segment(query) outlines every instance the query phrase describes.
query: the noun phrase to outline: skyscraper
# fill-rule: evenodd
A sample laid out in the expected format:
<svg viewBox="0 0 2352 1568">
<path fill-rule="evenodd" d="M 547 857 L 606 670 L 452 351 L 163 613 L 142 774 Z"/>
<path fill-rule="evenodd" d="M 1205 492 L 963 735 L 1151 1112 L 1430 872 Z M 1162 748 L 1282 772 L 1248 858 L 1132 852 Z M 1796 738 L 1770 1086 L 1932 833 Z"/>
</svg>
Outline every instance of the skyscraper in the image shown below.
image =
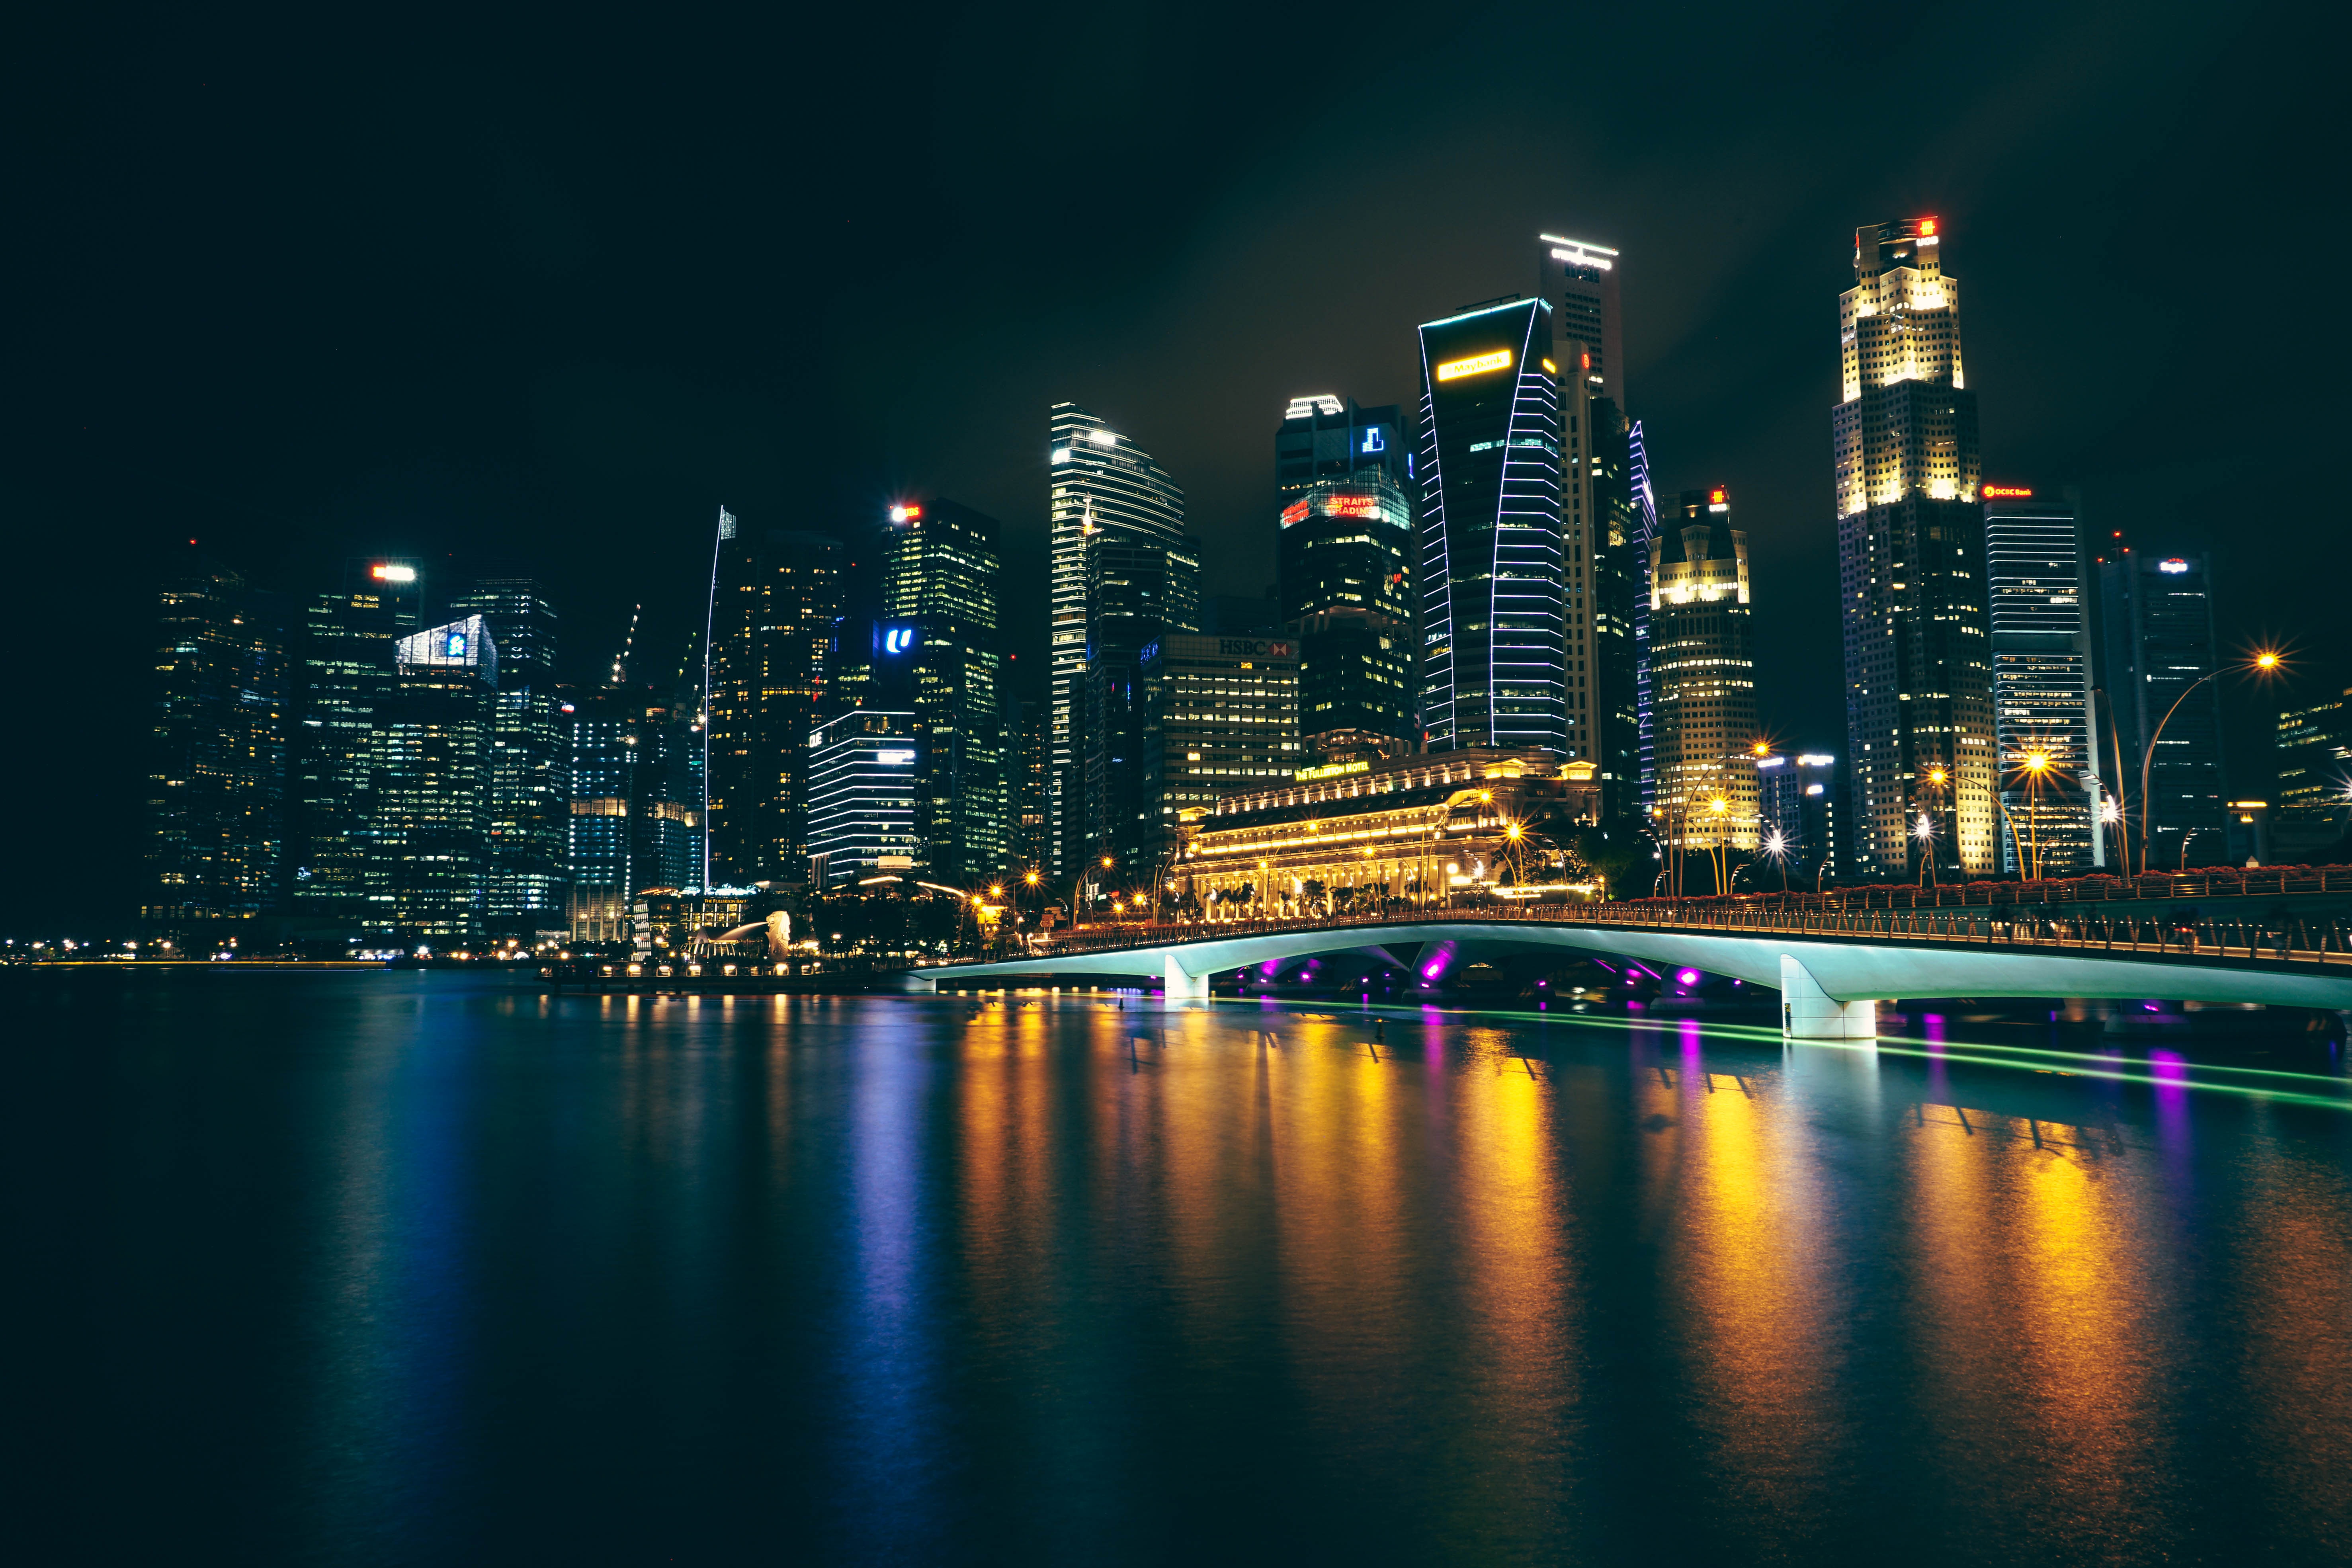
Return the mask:
<svg viewBox="0 0 2352 1568">
<path fill-rule="evenodd" d="M 142 915 L 145 931 L 189 948 L 235 935 L 237 923 L 274 909 L 278 899 L 289 717 L 294 687 L 285 606 L 275 596 L 256 591 L 233 571 L 205 562 L 174 578 L 162 590 L 149 762 L 147 876 Z"/>
<path fill-rule="evenodd" d="M 1658 535 L 1658 514 L 1643 428 L 1640 421 L 1631 421 L 1626 433 L 1627 492 L 1633 514 L 1629 523 L 1629 552 L 1639 563 L 1639 580 L 1632 585 L 1634 702 L 1636 720 L 1637 766 L 1642 813 L 1646 816 L 1656 802 L 1654 689 L 1650 668 L 1650 589 L 1648 565 L 1651 543 Z"/>
<path fill-rule="evenodd" d="M 306 609 L 289 770 L 289 909 L 315 932 L 356 939 L 388 937 L 394 921 L 385 863 L 373 853 L 377 756 L 374 736 L 378 715 L 397 695 L 396 638 L 419 628 L 422 574 L 415 562 L 364 558 L 348 563 L 342 589 L 320 595 Z"/>
<path fill-rule="evenodd" d="M 1183 492 L 1144 449 L 1075 403 L 1058 403 L 1050 412 L 1049 489 L 1051 627 L 1049 701 L 1052 729 L 1047 830 L 1050 876 L 1073 876 L 1082 862 L 1089 815 L 1085 805 L 1087 665 L 1090 615 L 1087 600 L 1087 542 L 1101 534 L 1168 549 L 1184 547 Z"/>
<path fill-rule="evenodd" d="M 1016 874 L 1042 867 L 1045 862 L 1051 729 L 1049 708 L 1034 700 L 1015 700 L 1005 703 L 1000 731 L 1005 767 L 1004 816 L 1008 874 Z"/>
<path fill-rule="evenodd" d="M 1297 494 L 1279 514 L 1276 542 L 1281 622 L 1297 637 L 1300 666 L 1299 723 L 1302 742 L 1318 758 L 1402 755 L 1414 749 L 1412 555 L 1415 545 L 1412 503 L 1384 467 L 1372 464 L 1346 478 L 1321 480 Z"/>
<path fill-rule="evenodd" d="M 487 766 L 487 865 L 483 894 L 483 929 L 488 935 L 524 938 L 567 929 L 566 866 L 569 839 L 568 727 L 555 687 L 556 614 L 536 582 L 522 578 L 483 578 L 452 599 L 452 614 L 480 617 L 496 649 L 497 680 L 492 702 L 492 731 Z"/>
<path fill-rule="evenodd" d="M 1417 475 L 1422 488 L 1419 564 L 1423 723 L 1431 751 L 1481 747 L 1570 752 L 1565 679 L 1588 678 L 1567 669 L 1566 624 L 1582 616 L 1583 593 L 1571 591 L 1564 574 L 1560 387 L 1547 304 L 1515 298 L 1474 308 L 1420 327 L 1423 398 Z"/>
<path fill-rule="evenodd" d="M 931 876 L 948 881 L 975 881 L 999 872 L 1003 863 L 1003 770 L 998 730 L 1002 659 L 998 646 L 999 525 L 994 520 L 950 500 L 894 505 L 883 545 L 883 616 L 910 653 L 907 692 L 919 751 L 915 829 Z"/>
<path fill-rule="evenodd" d="M 690 887 L 700 868 L 699 802 L 693 763 L 701 750 L 691 694 L 653 685 L 615 685 L 563 693 L 571 727 L 570 930 L 575 942 L 616 942 L 634 939 L 633 907 L 648 889 Z"/>
<path fill-rule="evenodd" d="M 1107 857 L 1119 874 L 1149 858 L 1159 817 L 1149 786 L 1149 708 L 1144 679 L 1145 654 L 1169 634 L 1196 630 L 1199 619 L 1199 553 L 1196 541 L 1172 545 L 1101 531 L 1086 540 L 1087 637 L 1084 692 L 1084 802 L 1087 816 L 1083 862 L 1090 881 Z"/>
<path fill-rule="evenodd" d="M 375 772 L 371 850 L 395 936 L 404 942 L 471 942 L 482 936 L 498 662 L 495 643 L 478 615 L 403 637 L 395 645 L 396 679 L 391 699 L 378 709 L 371 731 Z"/>
<path fill-rule="evenodd" d="M 1822 878 L 1836 876 L 1835 757 L 1828 753 L 1802 753 L 1795 755 L 1769 754 L 1757 759 L 1760 824 L 1765 836 L 1777 832 L 1781 841 L 1780 861 L 1791 875 L 1801 873 L 1818 887 Z M 1756 882 L 1752 886 L 1769 887 L 1769 882 Z"/>
<path fill-rule="evenodd" d="M 2227 856 L 2224 774 L 2221 747 L 2220 679 L 2205 679 L 2217 669 L 2218 648 L 2209 559 L 2199 553 L 2168 554 L 2119 549 L 2097 563 L 2104 686 L 2113 703 L 2126 776 L 2123 783 L 2134 861 L 2152 869 L 2221 862 Z"/>
<path fill-rule="evenodd" d="M 920 745 L 915 734 L 916 714 L 871 705 L 848 711 L 821 724 L 807 736 L 810 758 L 809 838 L 813 884 L 820 888 L 853 885 L 877 876 L 920 877 L 928 873 L 917 831 Z"/>
<path fill-rule="evenodd" d="M 1276 434 L 1276 510 L 1287 508 L 1315 484 L 1348 478 L 1365 467 L 1381 468 L 1402 490 L 1412 491 L 1412 436 L 1397 405 L 1364 408 L 1328 393 L 1296 396 L 1289 401 Z"/>
<path fill-rule="evenodd" d="M 2331 699 L 2281 711 L 2275 724 L 2276 787 L 2269 826 L 2273 851 L 2282 862 L 2316 863 L 2347 836 L 2347 808 L 2352 808 L 2352 689 Z"/>
<path fill-rule="evenodd" d="M 1942 874 L 1989 874 L 1997 865 L 1995 784 L 1997 766 L 1987 620 L 1976 397 L 1965 385 L 1958 321 L 1958 282 L 1942 272 L 1937 221 L 1924 218 L 1864 226 L 1855 232 L 1856 286 L 1841 295 L 1842 402 L 1832 412 L 1853 800 L 1852 845 L 1859 875 L 1908 875 L 1930 853 Z"/>
<path fill-rule="evenodd" d="M 1686 843 L 1753 849 L 1758 843 L 1759 812 L 1754 748 L 1759 737 L 1753 645 L 1753 617 L 1746 534 L 1731 526 L 1727 489 L 1682 491 L 1676 516 L 1665 520 L 1650 549 L 1650 617 L 1657 802 Z"/>
<path fill-rule="evenodd" d="M 1622 413 L 1622 348 L 1616 250 L 1585 242 L 1539 236 L 1540 297 L 1549 308 L 1552 363 L 1558 367 L 1561 481 L 1563 700 L 1568 756 L 1591 758 L 1603 766 L 1604 811 L 1620 805 L 1615 775 L 1631 759 L 1631 741 L 1621 723 L 1630 697 L 1632 644 L 1619 630 L 1618 612 L 1630 613 L 1637 565 L 1626 531 L 1633 514 L 1622 440 L 1629 427 Z"/>
<path fill-rule="evenodd" d="M 1120 883 L 1128 888 L 1145 886 L 1143 873 L 1163 866 L 1176 843 L 1181 813 L 1212 806 L 1220 796 L 1238 790 L 1265 788 L 1294 775 L 1304 763 L 1298 732 L 1301 682 L 1300 645 L 1290 638 L 1169 634 L 1144 651 L 1143 672 L 1149 712 L 1145 787 L 1150 816 L 1139 858 L 1126 861 L 1132 873 Z"/>
<path fill-rule="evenodd" d="M 2107 858 L 2096 818 L 2103 774 L 2091 696 L 2093 660 L 2083 557 L 2074 510 L 2068 503 L 2036 500 L 2030 488 L 1983 486 L 2000 795 L 2006 822 L 2000 846 L 2003 868 L 2022 873 L 2036 859 L 2044 876 L 2077 876 L 2105 865 Z"/>
<path fill-rule="evenodd" d="M 842 611 L 844 545 L 831 535 L 744 525 L 724 509 L 719 515 L 709 611 L 707 770 L 709 884 L 742 886 L 760 881 L 800 881 L 805 873 L 807 735 L 819 717 L 827 678 L 825 657 Z M 702 879 L 699 868 L 687 885 Z"/>
</svg>

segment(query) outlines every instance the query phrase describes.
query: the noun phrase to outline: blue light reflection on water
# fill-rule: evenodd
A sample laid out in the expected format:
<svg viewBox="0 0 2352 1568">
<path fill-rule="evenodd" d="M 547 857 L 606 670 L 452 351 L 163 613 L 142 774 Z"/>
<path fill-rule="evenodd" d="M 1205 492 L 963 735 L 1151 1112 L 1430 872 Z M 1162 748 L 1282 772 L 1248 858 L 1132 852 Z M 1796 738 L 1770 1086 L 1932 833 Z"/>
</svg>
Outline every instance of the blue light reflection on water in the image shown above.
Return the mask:
<svg viewBox="0 0 2352 1568">
<path fill-rule="evenodd" d="M 2347 1540 L 2352 1289 L 2352 1112 L 2291 1098 L 2199 1091 L 2214 1070 L 2161 1050 L 2032 1060 L 1994 1068 L 1965 1024 L 1935 1018 L 1919 1054 L 1794 1046 L 1694 1018 L 1475 1017 L 1423 1006 L 1374 1016 L 1342 1005 L 1117 1010 L 1081 999 L 555 999 L 414 974 L 210 985 L 97 984 L 19 995 L 5 1111 L 13 1253 L 26 1261 L 41 1358 L 18 1401 L 43 1443 L 24 1475 L 90 1547 L 137 1556 L 200 1538 L 258 1561 L 696 1560 L 782 1553 L 814 1562 L 1352 1557 L 1370 1561 L 1883 1560 L 1890 1540 L 1927 1563 L 2237 1554 L 2322 1562 Z"/>
</svg>

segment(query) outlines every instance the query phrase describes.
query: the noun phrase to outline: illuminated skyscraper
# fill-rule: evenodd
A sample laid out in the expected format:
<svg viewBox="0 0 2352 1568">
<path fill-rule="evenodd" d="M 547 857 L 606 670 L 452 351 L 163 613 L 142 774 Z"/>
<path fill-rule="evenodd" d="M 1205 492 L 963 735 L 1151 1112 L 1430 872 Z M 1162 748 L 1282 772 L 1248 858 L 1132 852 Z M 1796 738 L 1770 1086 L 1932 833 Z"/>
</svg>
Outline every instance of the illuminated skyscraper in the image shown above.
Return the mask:
<svg viewBox="0 0 2352 1568">
<path fill-rule="evenodd" d="M 2040 501 L 2021 486 L 1985 486 L 1983 493 L 2000 798 L 2007 820 L 2000 846 L 2003 868 L 2021 873 L 2023 858 L 2038 858 L 2044 876 L 2074 876 L 2105 867 L 2108 856 L 2095 820 L 2103 774 L 2092 704 L 2092 645 L 2083 559 L 2074 510 L 2065 502 Z M 2038 756 L 2049 763 L 2037 771 L 2028 764 Z"/>
<path fill-rule="evenodd" d="M 1423 724 L 1431 751 L 1488 747 L 1572 754 L 1566 682 L 1590 676 L 1568 669 L 1566 627 L 1584 616 L 1585 594 L 1565 577 L 1560 368 L 1555 360 L 1549 305 L 1516 298 L 1475 308 L 1420 327 L 1423 398 L 1417 475 L 1422 488 L 1419 568 Z"/>
<path fill-rule="evenodd" d="M 1291 638 L 1169 634 L 1146 648 L 1142 672 L 1150 717 L 1144 757 L 1150 818 L 1139 853 L 1113 884 L 1132 889 L 1149 885 L 1150 873 L 1165 873 L 1179 838 L 1179 817 L 1184 810 L 1210 808 L 1223 795 L 1244 789 L 1263 789 L 1292 777 L 1303 765 L 1298 731 L 1299 644 Z"/>
<path fill-rule="evenodd" d="M 1291 398 L 1276 435 L 1276 510 L 1286 509 L 1315 484 L 1348 478 L 1365 467 L 1381 468 L 1402 490 L 1412 491 L 1412 435 L 1397 405 L 1364 408 L 1327 393 Z"/>
<path fill-rule="evenodd" d="M 483 934 L 498 662 L 495 643 L 478 615 L 400 637 L 395 647 L 396 679 L 391 700 L 378 709 L 371 730 L 376 773 L 371 848 L 396 939 L 435 945 L 474 942 Z"/>
<path fill-rule="evenodd" d="M 719 517 L 709 610 L 707 790 L 709 885 L 743 886 L 768 880 L 798 883 L 805 874 L 807 736 L 819 716 L 827 680 L 825 656 L 842 611 L 843 543 L 828 535 L 744 525 L 723 509 Z M 700 880 L 699 868 L 685 885 Z"/>
<path fill-rule="evenodd" d="M 2097 563 L 2104 684 L 2112 702 L 2124 755 L 2130 842 L 2134 859 L 2153 869 L 2222 862 L 2227 857 L 2226 787 L 2221 750 L 2221 679 L 2205 679 L 2218 668 L 2219 644 L 2214 617 L 2210 559 L 2205 555 L 2118 549 Z M 2147 779 L 2143 835 L 2140 769 L 2144 760 Z"/>
<path fill-rule="evenodd" d="M 1928 851 L 1944 875 L 1989 875 L 1996 867 L 1996 759 L 1975 394 L 1966 389 L 1958 323 L 1958 283 L 1942 271 L 1937 222 L 1924 218 L 1864 226 L 1855 233 L 1856 285 L 1841 296 L 1842 401 L 1832 414 L 1853 802 L 1853 872 L 1867 876 L 1913 875 Z"/>
<path fill-rule="evenodd" d="M 482 925 L 488 935 L 522 938 L 566 930 L 566 863 L 570 829 L 566 723 L 555 689 L 555 612 L 536 583 L 527 578 L 479 579 L 451 601 L 452 614 L 480 617 L 497 651 L 497 689 L 492 698 L 493 729 L 488 763 L 487 868 Z"/>
<path fill-rule="evenodd" d="M 162 592 L 148 778 L 149 839 L 142 924 L 151 936 L 173 940 L 189 952 L 237 934 L 237 923 L 270 910 L 278 900 L 288 728 L 294 683 L 285 607 L 274 595 L 254 591 L 234 572 L 207 563 L 173 580 Z"/>
<path fill-rule="evenodd" d="M 1415 546 L 1412 503 L 1383 466 L 1371 464 L 1343 479 L 1323 480 L 1297 493 L 1280 513 L 1276 542 L 1281 623 L 1297 637 L 1299 666 L 1298 726 L 1302 742 L 1317 760 L 1404 755 L 1414 747 L 1412 556 Z"/>
<path fill-rule="evenodd" d="M 1727 489 L 1683 491 L 1675 517 L 1665 518 L 1651 548 L 1649 580 L 1656 803 L 1692 847 L 1723 844 L 1751 850 L 1758 843 L 1759 809 L 1754 747 L 1759 737 L 1748 550 L 1745 532 L 1731 527 Z"/>
<path fill-rule="evenodd" d="M 1087 741 L 1085 734 L 1087 650 L 1091 618 L 1087 597 L 1087 544 L 1099 534 L 1162 549 L 1185 549 L 1183 492 L 1146 451 L 1087 409 L 1061 402 L 1050 410 L 1049 500 L 1051 602 L 1049 700 L 1052 731 L 1047 820 L 1048 873 L 1056 877 L 1074 875 L 1084 858 L 1089 814 L 1085 802 Z M 1188 618 L 1184 629 L 1197 626 L 1197 618 Z"/>
<path fill-rule="evenodd" d="M 914 733 L 916 714 L 880 707 L 863 707 L 829 720 L 806 737 L 811 757 L 809 825 L 812 884 L 820 887 L 852 885 L 877 877 L 919 878 L 928 874 L 916 828 L 920 746 Z"/>
<path fill-rule="evenodd" d="M 1591 243 L 1546 234 L 1538 237 L 1541 297 L 1550 308 L 1553 363 L 1559 366 L 1562 463 L 1564 701 L 1570 755 L 1591 758 L 1598 764 L 1606 812 L 1629 808 L 1638 796 L 1639 747 L 1634 603 L 1643 591 L 1648 544 L 1633 489 L 1632 425 L 1625 414 L 1618 251 Z"/>
<path fill-rule="evenodd" d="M 392 558 L 350 562 L 341 591 L 321 595 L 306 611 L 289 770 L 289 908 L 314 935 L 365 940 L 389 937 L 394 921 L 385 862 L 373 854 L 377 757 L 373 734 L 379 713 L 394 700 L 397 687 L 396 638 L 419 627 L 422 574 L 416 563 Z"/>
<path fill-rule="evenodd" d="M 648 889 L 689 887 L 700 869 L 699 800 L 693 763 L 701 752 L 691 695 L 649 685 L 611 686 L 565 693 L 573 792 L 570 817 L 570 931 L 576 942 L 623 942 L 637 937 L 633 908 Z"/>
<path fill-rule="evenodd" d="M 1118 876 L 1150 858 L 1160 818 L 1150 789 L 1150 711 L 1143 668 L 1148 652 L 1170 634 L 1194 631 L 1199 624 L 1199 549 L 1191 539 L 1173 546 L 1102 531 L 1086 540 L 1088 630 L 1084 687 L 1084 800 L 1087 816 L 1084 847 L 1085 868 L 1091 881 L 1108 856 Z"/>
<path fill-rule="evenodd" d="M 977 881 L 1001 871 L 1003 861 L 1003 773 L 998 720 L 1002 659 L 998 646 L 999 526 L 995 520 L 954 501 L 942 499 L 894 505 L 883 542 L 883 612 L 887 627 L 898 633 L 907 651 L 906 705 L 911 710 L 920 754 L 914 826 L 931 876 L 947 881 Z"/>
</svg>

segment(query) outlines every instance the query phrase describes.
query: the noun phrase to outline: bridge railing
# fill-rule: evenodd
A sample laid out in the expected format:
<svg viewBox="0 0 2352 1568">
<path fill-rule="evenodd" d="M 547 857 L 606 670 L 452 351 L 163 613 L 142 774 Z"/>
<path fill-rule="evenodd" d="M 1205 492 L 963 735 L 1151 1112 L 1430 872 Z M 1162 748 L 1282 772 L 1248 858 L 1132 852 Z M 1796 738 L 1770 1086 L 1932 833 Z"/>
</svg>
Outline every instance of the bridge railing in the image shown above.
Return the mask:
<svg viewBox="0 0 2352 1568">
<path fill-rule="evenodd" d="M 2167 912 L 2095 909 L 2066 911 L 1965 904 L 1911 908 L 1812 909 L 1727 900 L 1713 904 L 1646 902 L 1482 904 L 1471 907 L 1404 909 L 1328 916 L 1120 923 L 1039 940 L 1026 955 L 1042 957 L 1114 952 L 1270 934 L 1463 923 L 1542 924 L 1735 934 L 1769 933 L 2079 953 L 2092 952 L 2203 961 L 2319 967 L 2352 965 L 2352 919 L 2179 919 Z M 2352 872 L 2338 872 L 2352 891 Z"/>
</svg>

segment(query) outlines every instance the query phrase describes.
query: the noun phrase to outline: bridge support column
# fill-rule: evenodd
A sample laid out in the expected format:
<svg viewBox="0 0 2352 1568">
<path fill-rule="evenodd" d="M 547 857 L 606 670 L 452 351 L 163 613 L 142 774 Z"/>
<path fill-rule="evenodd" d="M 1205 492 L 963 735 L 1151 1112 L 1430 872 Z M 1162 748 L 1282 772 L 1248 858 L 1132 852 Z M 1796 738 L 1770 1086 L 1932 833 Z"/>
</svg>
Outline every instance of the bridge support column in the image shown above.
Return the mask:
<svg viewBox="0 0 2352 1568">
<path fill-rule="evenodd" d="M 931 977 L 918 975 L 909 975 L 905 978 L 908 991 L 917 994 L 937 994 L 939 988 L 937 980 Z"/>
<path fill-rule="evenodd" d="M 1842 1003 L 1831 998 L 1794 955 L 1780 954 L 1780 984 L 1785 1037 L 1795 1039 L 1876 1039 L 1876 1002 L 1869 999 Z"/>
<path fill-rule="evenodd" d="M 1208 1001 L 1211 995 L 1210 976 L 1204 973 L 1197 976 L 1187 973 L 1171 952 L 1164 957 L 1164 984 L 1163 1000 L 1169 1004 L 1187 1000 Z"/>
</svg>

